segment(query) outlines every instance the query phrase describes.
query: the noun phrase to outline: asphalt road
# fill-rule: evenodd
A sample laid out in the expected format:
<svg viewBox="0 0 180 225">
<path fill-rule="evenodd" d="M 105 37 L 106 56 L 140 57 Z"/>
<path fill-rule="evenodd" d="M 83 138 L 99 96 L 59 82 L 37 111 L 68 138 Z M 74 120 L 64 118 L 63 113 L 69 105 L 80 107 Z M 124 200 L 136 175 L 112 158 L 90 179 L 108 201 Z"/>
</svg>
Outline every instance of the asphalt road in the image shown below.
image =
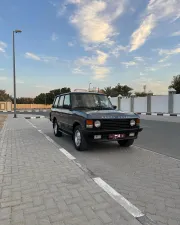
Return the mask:
<svg viewBox="0 0 180 225">
<path fill-rule="evenodd" d="M 162 154 L 173 157 L 179 159 L 180 159 L 180 149 L 179 144 L 180 138 L 179 140 L 180 134 L 180 117 L 175 117 L 153 116 L 141 116 L 141 126 L 145 129 L 139 134 L 139 138 L 135 141 L 134 145 L 149 150 Z M 28 115 L 42 115 L 47 117 L 49 116 L 49 112 L 29 112 Z M 69 141 L 66 138 L 62 140 L 65 146 L 65 147 L 69 148 L 70 147 L 65 145 L 69 145 Z M 107 142 L 105 145 L 103 144 L 103 148 L 107 146 L 108 146 Z M 52 136 L 52 132 L 47 134 L 51 136 Z M 99 143 L 98 148 L 101 148 L 101 143 L 100 145 Z M 118 147 L 116 144 L 114 144 L 115 148 Z M 23 113 L 18 113 L 21 114 L 25 114 Z M 72 145 L 71 148 L 73 148 Z M 68 143 L 65 142 L 67 141 Z"/>
</svg>

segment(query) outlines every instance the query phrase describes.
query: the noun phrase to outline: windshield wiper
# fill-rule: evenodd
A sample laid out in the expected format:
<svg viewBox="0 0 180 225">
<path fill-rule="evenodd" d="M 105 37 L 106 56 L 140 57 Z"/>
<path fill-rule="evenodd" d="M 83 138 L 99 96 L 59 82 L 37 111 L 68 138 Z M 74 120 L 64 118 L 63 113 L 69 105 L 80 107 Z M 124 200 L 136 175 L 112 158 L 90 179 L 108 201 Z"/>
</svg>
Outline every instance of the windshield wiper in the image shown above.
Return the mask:
<svg viewBox="0 0 180 225">
<path fill-rule="evenodd" d="M 112 110 L 112 108 L 110 107 L 98 106 L 97 106 L 94 108 L 101 110 Z"/>
<path fill-rule="evenodd" d="M 75 107 L 71 108 L 73 109 L 94 109 L 92 107 L 82 106 L 77 106 Z"/>
</svg>

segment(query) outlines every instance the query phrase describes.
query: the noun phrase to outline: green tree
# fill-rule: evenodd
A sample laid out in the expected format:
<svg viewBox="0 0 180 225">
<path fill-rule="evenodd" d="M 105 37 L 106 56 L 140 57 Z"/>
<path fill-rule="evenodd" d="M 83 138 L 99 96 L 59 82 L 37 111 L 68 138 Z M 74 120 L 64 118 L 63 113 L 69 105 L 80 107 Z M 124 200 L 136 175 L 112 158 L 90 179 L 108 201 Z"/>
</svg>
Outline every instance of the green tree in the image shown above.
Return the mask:
<svg viewBox="0 0 180 225">
<path fill-rule="evenodd" d="M 174 88 L 175 89 L 177 94 L 180 94 L 180 75 L 176 75 L 178 76 L 174 76 L 170 86 L 168 87 L 170 88 Z"/>
<path fill-rule="evenodd" d="M 41 94 L 35 97 L 34 102 L 36 104 L 45 104 L 46 100 L 46 94 L 45 93 L 41 93 Z"/>
<path fill-rule="evenodd" d="M 111 96 L 112 92 L 112 88 L 110 86 L 105 88 L 104 87 L 104 92 L 107 96 Z"/>
<path fill-rule="evenodd" d="M 7 94 L 5 90 L 1 90 L 0 88 L 0 101 L 6 101 L 11 99 L 11 96 L 8 94 Z"/>
<path fill-rule="evenodd" d="M 56 96 L 62 93 L 66 93 L 71 92 L 71 89 L 67 87 L 63 87 L 62 89 L 55 89 L 48 92 L 50 93 L 42 93 L 35 97 L 34 102 L 36 104 L 52 104 L 55 97 Z"/>
<path fill-rule="evenodd" d="M 143 97 L 147 96 L 147 93 L 143 92 L 135 92 L 135 95 L 138 97 Z"/>
<path fill-rule="evenodd" d="M 17 98 L 16 101 L 17 104 L 33 104 L 34 100 L 34 98 L 33 98 L 19 97 L 21 98 Z"/>
</svg>

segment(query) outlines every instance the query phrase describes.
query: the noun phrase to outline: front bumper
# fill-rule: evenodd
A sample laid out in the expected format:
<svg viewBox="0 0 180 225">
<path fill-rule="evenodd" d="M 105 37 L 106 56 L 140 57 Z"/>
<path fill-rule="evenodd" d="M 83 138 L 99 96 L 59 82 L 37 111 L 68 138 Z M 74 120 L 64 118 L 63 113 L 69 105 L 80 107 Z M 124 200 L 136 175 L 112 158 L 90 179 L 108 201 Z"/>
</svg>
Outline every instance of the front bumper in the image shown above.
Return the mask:
<svg viewBox="0 0 180 225">
<path fill-rule="evenodd" d="M 96 142 L 105 141 L 113 141 L 122 140 L 137 139 L 138 135 L 138 133 L 142 131 L 144 129 L 139 127 L 139 128 L 128 129 L 112 130 L 96 130 L 84 129 L 82 132 L 84 136 L 84 138 L 88 141 Z M 109 135 L 111 135 L 112 134 L 125 134 L 125 137 L 116 139 L 109 139 Z M 96 135 L 101 135 L 101 139 L 94 139 L 95 134 Z M 130 133 L 134 133 L 136 135 L 132 136 L 129 136 Z"/>
</svg>

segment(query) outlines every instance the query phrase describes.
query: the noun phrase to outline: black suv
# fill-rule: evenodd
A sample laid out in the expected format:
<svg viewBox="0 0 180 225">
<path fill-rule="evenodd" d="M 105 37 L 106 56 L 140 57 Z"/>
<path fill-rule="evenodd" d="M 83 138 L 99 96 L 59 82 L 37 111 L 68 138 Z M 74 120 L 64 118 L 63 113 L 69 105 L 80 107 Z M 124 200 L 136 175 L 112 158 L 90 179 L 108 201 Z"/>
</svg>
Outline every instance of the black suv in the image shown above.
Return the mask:
<svg viewBox="0 0 180 225">
<path fill-rule="evenodd" d="M 138 133 L 143 130 L 140 127 L 140 121 L 139 116 L 133 113 L 125 113 L 120 111 L 114 110 L 117 108 L 112 105 L 109 99 L 106 95 L 98 93 L 86 92 L 70 92 L 72 93 L 62 94 L 55 97 L 52 108 L 50 114 L 50 120 L 52 121 L 54 130 L 54 134 L 59 137 L 62 136 L 62 132 L 72 135 L 74 143 L 76 149 L 81 151 L 87 148 L 87 143 L 91 142 L 104 141 L 117 141 L 120 146 L 128 147 L 133 144 L 134 140 L 138 137 Z"/>
</svg>

